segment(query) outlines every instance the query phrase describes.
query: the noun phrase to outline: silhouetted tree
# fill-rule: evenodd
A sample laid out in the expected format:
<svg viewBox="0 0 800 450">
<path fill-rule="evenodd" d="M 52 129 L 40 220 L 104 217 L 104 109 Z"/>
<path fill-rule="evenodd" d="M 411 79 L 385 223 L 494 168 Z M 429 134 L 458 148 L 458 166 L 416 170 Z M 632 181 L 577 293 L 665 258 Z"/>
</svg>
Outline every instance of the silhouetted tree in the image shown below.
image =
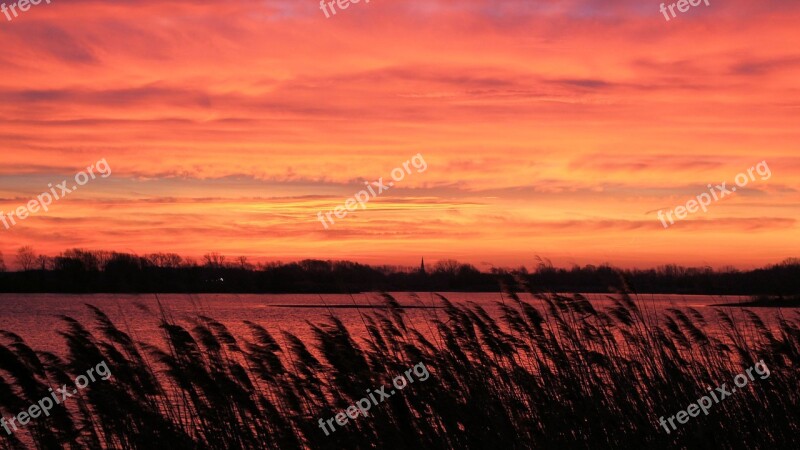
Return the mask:
<svg viewBox="0 0 800 450">
<path fill-rule="evenodd" d="M 35 270 L 37 263 L 37 256 L 33 250 L 31 246 L 23 246 L 17 250 L 17 256 L 16 260 L 19 267 L 24 271 Z"/>
<path fill-rule="evenodd" d="M 248 262 L 248 258 L 245 256 L 239 256 L 236 260 L 238 264 L 239 268 L 240 268 L 244 270 L 252 270 L 254 266 Z"/>
<path fill-rule="evenodd" d="M 210 267 L 219 268 L 224 266 L 225 256 L 220 254 L 216 252 L 212 252 L 204 255 L 203 258 L 205 266 Z"/>
<path fill-rule="evenodd" d="M 145 257 L 150 263 L 150 264 L 156 267 L 165 268 L 176 268 L 180 267 L 183 261 L 181 257 L 174 253 L 154 253 Z"/>
<path fill-rule="evenodd" d="M 44 271 L 49 269 L 52 268 L 52 258 L 49 257 L 45 255 L 39 255 L 36 260 L 36 265 L 40 270 Z"/>
<path fill-rule="evenodd" d="M 445 259 L 437 262 L 434 267 L 434 272 L 438 272 L 447 274 L 451 276 L 455 276 L 458 270 L 460 265 L 458 261 L 451 259 Z"/>
<path fill-rule="evenodd" d="M 84 271 L 99 271 L 101 267 L 101 260 L 106 262 L 111 258 L 111 253 L 107 252 L 93 252 L 80 249 L 69 249 L 61 255 L 64 258 L 75 260 L 79 261 Z"/>
</svg>

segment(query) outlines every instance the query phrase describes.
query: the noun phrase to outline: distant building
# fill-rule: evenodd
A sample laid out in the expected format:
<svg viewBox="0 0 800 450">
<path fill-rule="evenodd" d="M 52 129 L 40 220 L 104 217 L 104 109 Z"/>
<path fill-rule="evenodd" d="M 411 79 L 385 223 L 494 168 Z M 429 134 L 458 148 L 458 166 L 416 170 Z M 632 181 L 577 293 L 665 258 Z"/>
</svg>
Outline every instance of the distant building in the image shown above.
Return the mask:
<svg viewBox="0 0 800 450">
<path fill-rule="evenodd" d="M 425 274 L 426 273 L 424 263 L 424 257 L 422 257 L 421 261 L 420 272 L 421 274 Z"/>
</svg>

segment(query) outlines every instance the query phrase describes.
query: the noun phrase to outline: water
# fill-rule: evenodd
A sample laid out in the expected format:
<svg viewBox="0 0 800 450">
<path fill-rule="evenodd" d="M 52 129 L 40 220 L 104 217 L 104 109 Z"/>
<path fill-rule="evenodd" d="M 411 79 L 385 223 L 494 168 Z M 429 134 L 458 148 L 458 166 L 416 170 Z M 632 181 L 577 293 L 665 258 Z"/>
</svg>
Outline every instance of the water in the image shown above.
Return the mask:
<svg viewBox="0 0 800 450">
<path fill-rule="evenodd" d="M 67 347 L 57 332 L 67 329 L 60 316 L 67 315 L 93 330 L 93 313 L 83 305 L 90 304 L 100 308 L 124 331 L 128 332 L 135 340 L 151 343 L 161 343 L 161 333 L 157 326 L 160 315 L 158 300 L 167 315 L 187 326 L 198 315 L 206 315 L 226 324 L 237 339 L 251 336 L 243 321 L 247 320 L 263 326 L 275 336 L 283 346 L 279 331 L 290 331 L 308 343 L 313 341 L 309 322 L 316 324 L 323 322 L 330 311 L 342 320 L 357 338 L 365 337 L 365 327 L 360 315 L 384 310 L 368 308 L 385 304 L 378 293 L 352 295 L 328 294 L 158 294 L 129 295 L 111 294 L 0 294 L 0 330 L 11 331 L 21 336 L 35 349 L 63 354 Z M 636 298 L 641 308 L 650 314 L 664 313 L 668 308 L 694 308 L 710 319 L 710 333 L 717 333 L 712 304 L 745 301 L 746 297 L 724 296 L 644 294 Z M 494 317 L 501 317 L 496 301 L 511 301 L 499 293 L 445 293 L 445 297 L 455 304 L 475 303 L 483 307 Z M 424 335 L 428 329 L 429 319 L 437 317 L 444 318 L 444 313 L 437 309 L 406 309 L 406 316 Z M 401 305 L 441 305 L 433 293 L 420 293 L 417 300 L 409 293 L 392 293 Z M 796 317 L 794 311 L 769 308 L 752 309 L 773 329 L 780 311 L 791 317 Z M 586 294 L 597 309 L 611 304 L 607 294 Z M 724 308 L 739 318 L 741 314 L 740 308 Z M 532 301 L 534 305 L 540 304 L 529 295 L 520 295 L 521 299 Z M 364 308 L 336 308 L 356 304 Z M 281 307 L 281 305 L 299 305 L 307 307 Z"/>
</svg>

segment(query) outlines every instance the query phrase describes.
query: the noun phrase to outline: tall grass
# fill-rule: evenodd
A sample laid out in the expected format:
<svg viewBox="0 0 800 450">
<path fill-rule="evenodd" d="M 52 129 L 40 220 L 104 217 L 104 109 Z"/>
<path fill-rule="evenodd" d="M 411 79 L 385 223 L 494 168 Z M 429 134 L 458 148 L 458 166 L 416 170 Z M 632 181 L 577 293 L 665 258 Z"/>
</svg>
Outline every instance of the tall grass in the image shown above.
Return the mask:
<svg viewBox="0 0 800 450">
<path fill-rule="evenodd" d="M 89 305 L 96 320 L 92 329 L 65 316 L 67 355 L 33 351 L 16 333 L 4 332 L 0 353 L 0 406 L 5 417 L 18 413 L 46 395 L 48 387 L 60 386 L 105 359 L 114 377 L 93 383 L 63 405 L 9 437 L 0 428 L 0 448 L 179 449 L 331 448 L 429 449 L 496 448 L 797 448 L 800 432 L 800 395 L 799 391 L 800 331 L 797 318 L 780 318 L 775 334 L 752 312 L 740 323 L 720 309 L 713 318 L 725 333 L 719 338 L 707 333 L 706 318 L 693 309 L 674 309 L 657 321 L 624 292 L 614 298 L 613 305 L 598 311 L 583 295 L 536 294 L 532 303 L 507 290 L 500 303 L 501 317 L 492 317 L 476 303 L 457 307 L 439 295 L 443 310 L 423 321 L 410 321 L 392 296 L 384 295 L 387 310 L 362 314 L 367 339 L 358 339 L 335 315 L 322 324 L 310 324 L 315 343 L 305 342 L 291 334 L 246 321 L 251 336 L 237 338 L 221 323 L 201 314 L 191 326 L 174 322 L 164 310 L 160 315 L 163 342 L 135 342 L 100 310 Z M 391 378 L 421 361 L 429 368 L 430 379 L 411 385 L 327 437 L 318 426 L 318 418 L 328 419 L 366 395 L 364 391 L 389 384 Z M 674 415 L 714 387 L 728 382 L 762 357 L 772 373 L 769 378 L 755 381 L 668 435 L 658 424 L 658 417 Z"/>
</svg>

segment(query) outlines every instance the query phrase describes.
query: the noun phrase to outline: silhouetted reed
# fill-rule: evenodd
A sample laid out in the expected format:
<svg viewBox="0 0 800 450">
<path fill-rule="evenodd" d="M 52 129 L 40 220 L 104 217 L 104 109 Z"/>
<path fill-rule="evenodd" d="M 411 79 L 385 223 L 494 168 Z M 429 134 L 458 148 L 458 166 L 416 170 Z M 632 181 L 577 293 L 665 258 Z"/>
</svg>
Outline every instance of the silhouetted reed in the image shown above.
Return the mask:
<svg viewBox="0 0 800 450">
<path fill-rule="evenodd" d="M 459 449 L 464 448 L 796 448 L 800 434 L 798 376 L 800 357 L 800 331 L 797 318 L 779 318 L 774 332 L 750 311 L 741 322 L 722 310 L 714 310 L 718 336 L 706 332 L 708 318 L 691 308 L 671 309 L 659 319 L 643 312 L 639 300 L 622 291 L 608 308 L 599 309 L 580 294 L 536 293 L 529 303 L 508 288 L 498 303 L 501 317 L 493 317 L 477 304 L 455 305 L 438 295 L 442 309 L 422 320 L 410 320 L 395 298 L 383 293 L 386 310 L 361 314 L 365 338 L 359 339 L 334 315 L 323 324 L 310 324 L 315 342 L 304 342 L 289 331 L 276 334 L 270 324 L 247 323 L 250 337 L 235 337 L 225 325 L 201 314 L 190 324 L 176 323 L 163 308 L 160 313 L 163 342 L 137 343 L 99 309 L 89 306 L 97 321 L 92 329 L 65 316 L 67 355 L 33 351 L 16 333 L 4 332 L 0 353 L 0 404 L 6 418 L 26 408 L 55 386 L 67 383 L 90 366 L 105 360 L 114 376 L 108 381 L 92 383 L 67 405 L 54 408 L 49 418 L 40 417 L 10 437 L 0 430 L 0 448 L 180 449 L 331 448 Z M 658 417 L 676 413 L 711 388 L 727 381 L 763 357 L 772 374 L 769 378 L 755 381 L 714 407 L 708 416 L 701 415 L 669 434 L 657 425 Z M 327 437 L 318 426 L 318 418 L 328 418 L 365 396 L 365 390 L 389 384 L 390 378 L 421 361 L 431 372 L 430 380 L 409 387 Z"/>
</svg>

